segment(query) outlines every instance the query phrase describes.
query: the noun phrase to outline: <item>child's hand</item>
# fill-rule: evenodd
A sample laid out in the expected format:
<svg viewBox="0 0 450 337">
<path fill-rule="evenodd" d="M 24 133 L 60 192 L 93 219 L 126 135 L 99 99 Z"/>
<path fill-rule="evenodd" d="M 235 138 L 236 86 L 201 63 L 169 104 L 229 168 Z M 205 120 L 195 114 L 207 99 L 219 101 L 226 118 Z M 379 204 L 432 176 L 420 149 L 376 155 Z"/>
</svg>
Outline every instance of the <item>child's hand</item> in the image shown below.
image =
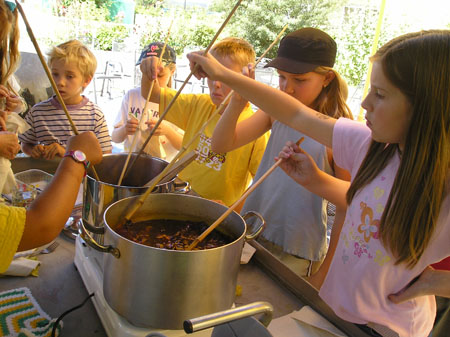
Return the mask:
<svg viewBox="0 0 450 337">
<path fill-rule="evenodd" d="M 244 98 L 235 91 L 233 91 L 233 94 L 229 103 L 235 106 L 242 107 L 242 109 L 248 104 L 248 100 Z M 243 67 L 242 72 L 243 75 L 251 78 L 254 79 L 255 77 L 254 65 L 252 64 L 248 64 L 247 66 Z"/>
<path fill-rule="evenodd" d="M 158 128 L 154 133 L 155 136 L 162 136 L 162 135 L 166 136 L 170 130 L 167 129 L 171 126 L 167 123 L 167 122 L 163 120 L 158 127 Z M 153 118 L 153 117 L 148 121 L 146 123 L 150 131 L 152 130 L 159 119 L 157 118 Z"/>
<path fill-rule="evenodd" d="M 5 99 L 5 105 L 2 109 L 9 112 L 16 111 L 20 111 L 19 107 L 23 104 L 21 99 L 13 93 L 8 90 L 5 86 L 1 85 L 0 86 L 0 98 Z"/>
<path fill-rule="evenodd" d="M 59 157 L 63 157 L 65 153 L 65 148 L 61 145 L 55 142 L 51 144 L 44 146 L 43 152 L 42 155 L 45 159 L 50 160 L 51 160 L 58 156 Z"/>
<path fill-rule="evenodd" d="M 5 131 L 7 130 L 6 125 L 7 116 L 11 113 L 5 110 L 0 110 L 0 126 L 1 130 Z"/>
<path fill-rule="evenodd" d="M 255 79 L 255 67 L 253 63 L 249 63 L 247 66 L 243 67 L 242 72 L 242 74 L 250 78 Z"/>
<path fill-rule="evenodd" d="M 151 80 L 155 80 L 157 79 L 157 75 L 164 70 L 163 64 L 159 62 L 159 58 L 155 56 L 151 56 L 146 58 L 141 62 L 140 67 L 142 74 Z"/>
<path fill-rule="evenodd" d="M 13 159 L 19 151 L 20 147 L 17 136 L 13 133 L 7 132 L 0 132 L 0 157 L 3 157 L 9 159 Z"/>
<path fill-rule="evenodd" d="M 43 157 L 45 152 L 44 149 L 44 145 L 38 144 L 33 147 L 31 151 L 31 157 L 38 159 Z"/>
<path fill-rule="evenodd" d="M 419 275 L 417 279 L 412 282 L 406 287 L 395 294 L 388 295 L 389 300 L 398 304 L 420 296 L 435 295 L 450 298 L 450 271 L 444 270 L 436 270 L 429 266 Z"/>
<path fill-rule="evenodd" d="M 3 85 L 0 85 L 0 98 L 5 98 L 9 96 L 10 95 L 10 91 Z"/>
<path fill-rule="evenodd" d="M 103 155 L 100 145 L 97 138 L 93 132 L 89 131 L 90 132 L 84 132 L 70 138 L 69 139 L 66 147 L 67 151 L 72 151 L 79 150 L 85 153 L 87 159 L 92 165 L 97 164 L 101 162 Z"/>
<path fill-rule="evenodd" d="M 288 141 L 286 145 L 275 159 L 277 160 L 281 158 L 284 159 L 281 163 L 280 166 L 290 177 L 300 184 L 304 186 L 315 180 L 319 171 L 318 167 L 310 155 L 305 152 L 298 146 L 295 143 Z"/>
<path fill-rule="evenodd" d="M 194 75 L 197 79 L 201 79 L 207 77 L 212 80 L 220 80 L 226 75 L 227 69 L 222 65 L 209 53 L 204 57 L 202 50 L 197 52 L 188 53 L 187 57 L 189 60 L 190 68 Z"/>
<path fill-rule="evenodd" d="M 136 118 L 132 117 L 128 119 L 126 125 L 126 134 L 129 135 L 134 135 L 139 125 L 139 121 Z"/>
<path fill-rule="evenodd" d="M 21 110 L 22 102 L 22 101 L 19 96 L 13 95 L 12 94 L 6 97 L 6 108 L 8 111 L 12 111 L 16 112 Z"/>
</svg>

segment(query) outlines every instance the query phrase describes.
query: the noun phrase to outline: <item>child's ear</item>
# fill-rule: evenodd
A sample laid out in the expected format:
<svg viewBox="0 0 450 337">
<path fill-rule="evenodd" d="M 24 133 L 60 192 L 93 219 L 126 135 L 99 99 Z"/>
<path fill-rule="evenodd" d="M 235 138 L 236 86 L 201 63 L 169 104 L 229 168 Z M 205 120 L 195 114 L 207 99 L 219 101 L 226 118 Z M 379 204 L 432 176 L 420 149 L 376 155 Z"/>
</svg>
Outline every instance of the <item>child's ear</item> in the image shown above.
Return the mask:
<svg viewBox="0 0 450 337">
<path fill-rule="evenodd" d="M 83 84 L 83 90 L 89 85 L 93 78 L 94 77 L 89 77 L 87 78 L 86 78 Z"/>
<path fill-rule="evenodd" d="M 324 85 L 322 86 L 326 87 L 333 81 L 336 76 L 334 72 L 332 71 L 328 71 L 325 76 Z"/>
</svg>

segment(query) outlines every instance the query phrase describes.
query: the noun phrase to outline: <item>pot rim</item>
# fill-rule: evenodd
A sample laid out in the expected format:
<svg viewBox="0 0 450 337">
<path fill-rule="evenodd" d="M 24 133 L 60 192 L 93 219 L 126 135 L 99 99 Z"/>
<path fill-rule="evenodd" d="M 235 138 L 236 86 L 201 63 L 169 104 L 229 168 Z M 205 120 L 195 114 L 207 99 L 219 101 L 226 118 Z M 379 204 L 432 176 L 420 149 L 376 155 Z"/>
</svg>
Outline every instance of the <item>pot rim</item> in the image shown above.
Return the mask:
<svg viewBox="0 0 450 337">
<path fill-rule="evenodd" d="M 191 253 L 201 253 L 207 251 L 212 251 L 220 249 L 224 249 L 229 246 L 237 244 L 239 241 L 244 240 L 247 230 L 247 225 L 245 221 L 241 215 L 235 211 L 228 215 L 227 218 L 233 214 L 237 215 L 242 223 L 244 227 L 242 233 L 235 239 L 231 242 L 227 244 L 217 247 L 208 249 L 194 250 L 174 250 L 163 248 L 159 248 L 138 243 L 124 237 L 119 234 L 108 224 L 106 220 L 106 216 L 110 208 L 116 204 L 128 199 L 134 198 L 138 198 L 141 196 L 131 196 L 117 201 L 108 206 L 105 211 L 103 215 L 104 224 L 106 228 L 105 235 L 109 232 L 117 238 L 136 245 L 145 249 L 147 248 L 170 253 L 178 253 L 182 254 Z M 183 198 L 185 197 L 194 199 L 198 199 L 223 206 L 224 208 L 228 208 L 227 206 L 219 204 L 213 201 L 197 196 L 183 194 L 171 193 L 164 193 L 162 194 L 155 194 L 154 193 L 155 197 L 169 195 L 175 195 Z M 151 195 L 147 196 L 151 198 Z M 208 224 L 211 225 L 212 223 Z"/>
</svg>

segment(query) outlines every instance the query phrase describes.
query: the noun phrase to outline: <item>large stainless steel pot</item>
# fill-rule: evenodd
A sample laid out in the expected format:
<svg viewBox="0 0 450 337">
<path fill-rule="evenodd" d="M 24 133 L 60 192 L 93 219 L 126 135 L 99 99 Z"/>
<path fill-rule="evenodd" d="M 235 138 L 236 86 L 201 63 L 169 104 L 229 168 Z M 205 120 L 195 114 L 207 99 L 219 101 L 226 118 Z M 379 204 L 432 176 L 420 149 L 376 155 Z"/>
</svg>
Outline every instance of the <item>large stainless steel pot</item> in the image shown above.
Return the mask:
<svg viewBox="0 0 450 337">
<path fill-rule="evenodd" d="M 232 237 L 234 241 L 229 244 L 213 249 L 194 251 L 178 251 L 155 248 L 136 243 L 117 234 L 114 230 L 128 208 L 139 196 L 135 196 L 115 202 L 105 211 L 105 242 L 108 246 L 99 247 L 105 252 L 110 252 L 104 258 L 103 290 L 105 298 L 110 306 L 134 325 L 166 329 L 182 329 L 184 320 L 227 309 L 232 306 L 235 296 L 235 290 L 242 249 L 245 241 L 255 238 L 263 228 L 264 222 L 259 214 L 252 212 L 243 218 L 236 212 L 231 213 L 217 229 Z M 166 193 L 168 194 L 151 194 L 132 218 L 133 222 L 151 219 L 168 219 L 202 221 L 211 224 L 227 210 L 226 206 L 198 197 L 180 194 Z M 255 227 L 252 234 L 247 234 L 247 226 L 244 219 L 252 216 L 258 216 L 261 220 L 260 225 Z M 90 240 L 84 231 L 83 238 Z"/>
<path fill-rule="evenodd" d="M 122 153 L 120 154 L 110 154 L 104 155 L 101 163 L 94 166 L 100 180 L 96 180 L 91 167 L 88 171 L 84 187 L 82 218 L 85 226 L 90 231 L 95 234 L 96 241 L 103 242 L 103 215 L 107 207 L 116 201 L 132 196 L 139 195 L 145 192 L 148 188 L 143 186 L 162 171 L 169 164 L 161 159 L 144 154 L 139 157 L 131 168 L 131 172 L 127 173 L 119 187 L 117 184 L 128 154 Z M 157 185 L 152 193 L 158 193 L 175 192 L 179 187 L 174 178 L 166 183 Z M 180 192 L 185 192 L 186 184 L 182 185 Z M 130 163 L 132 162 L 137 154 L 132 153 Z"/>
</svg>

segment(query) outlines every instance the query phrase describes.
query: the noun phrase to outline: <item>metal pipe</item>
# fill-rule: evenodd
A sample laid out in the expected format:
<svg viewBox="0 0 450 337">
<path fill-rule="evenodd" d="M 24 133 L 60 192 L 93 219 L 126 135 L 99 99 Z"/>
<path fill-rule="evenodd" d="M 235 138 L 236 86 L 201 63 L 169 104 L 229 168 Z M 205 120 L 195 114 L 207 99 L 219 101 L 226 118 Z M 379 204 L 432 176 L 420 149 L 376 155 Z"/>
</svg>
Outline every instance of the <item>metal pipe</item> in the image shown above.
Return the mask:
<svg viewBox="0 0 450 337">
<path fill-rule="evenodd" d="M 211 314 L 188 320 L 184 321 L 183 326 L 186 333 L 191 333 L 226 323 L 258 314 L 263 314 L 259 320 L 266 328 L 272 319 L 273 308 L 271 304 L 267 302 L 255 302 L 247 305 Z"/>
</svg>

